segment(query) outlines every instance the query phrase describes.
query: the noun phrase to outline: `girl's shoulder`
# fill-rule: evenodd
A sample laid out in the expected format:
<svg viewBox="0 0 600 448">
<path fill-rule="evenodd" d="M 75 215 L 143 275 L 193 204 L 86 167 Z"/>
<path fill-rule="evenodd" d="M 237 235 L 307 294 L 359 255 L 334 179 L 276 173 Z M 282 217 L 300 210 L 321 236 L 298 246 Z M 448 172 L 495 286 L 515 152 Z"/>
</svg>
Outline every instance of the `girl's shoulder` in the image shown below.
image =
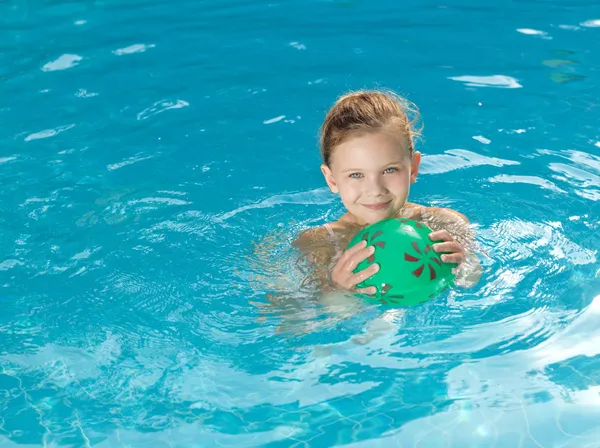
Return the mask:
<svg viewBox="0 0 600 448">
<path fill-rule="evenodd" d="M 294 241 L 293 245 L 301 248 L 306 246 L 316 241 L 323 240 L 327 238 L 329 232 L 325 226 L 318 226 L 320 227 L 315 227 L 305 230 L 298 235 Z"/>
<path fill-rule="evenodd" d="M 356 226 L 346 222 L 343 220 L 339 220 L 316 227 L 308 229 L 299 234 L 295 241 L 294 240 L 293 245 L 303 250 L 309 250 L 317 246 L 330 245 L 337 246 L 346 239 L 348 235 L 352 235 L 359 230 Z"/>
</svg>

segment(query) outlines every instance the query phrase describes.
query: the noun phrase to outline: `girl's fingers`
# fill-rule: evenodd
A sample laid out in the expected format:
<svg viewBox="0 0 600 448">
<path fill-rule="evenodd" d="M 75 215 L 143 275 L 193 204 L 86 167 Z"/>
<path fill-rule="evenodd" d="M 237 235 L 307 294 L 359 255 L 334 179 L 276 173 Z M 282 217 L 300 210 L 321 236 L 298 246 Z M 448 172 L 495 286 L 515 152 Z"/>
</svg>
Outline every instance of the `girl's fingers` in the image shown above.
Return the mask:
<svg viewBox="0 0 600 448">
<path fill-rule="evenodd" d="M 358 264 L 373 254 L 375 249 L 373 246 L 365 247 L 367 241 L 362 241 L 344 252 L 334 267 L 331 274 L 331 279 L 333 283 L 344 289 L 353 289 L 356 284 L 361 282 L 361 280 L 352 283 L 354 277 L 353 272 L 356 268 Z"/>
<path fill-rule="evenodd" d="M 367 241 L 365 240 L 361 240 L 361 241 L 345 251 L 342 257 L 346 257 L 348 258 L 355 254 L 357 252 L 367 247 Z"/>
<path fill-rule="evenodd" d="M 444 254 L 440 257 L 442 261 L 446 263 L 450 263 L 459 264 L 463 262 L 465 258 L 463 253 L 455 253 L 451 254 Z"/>
<path fill-rule="evenodd" d="M 343 265 L 348 262 L 348 260 L 352 258 L 354 254 L 362 250 L 367 247 L 367 243 L 365 240 L 361 240 L 360 242 L 345 251 L 344 251 L 342 255 L 338 261 L 338 265 Z"/>
<path fill-rule="evenodd" d="M 363 240 L 343 253 L 333 269 L 331 277 L 332 282 L 343 289 L 369 295 L 376 294 L 377 290 L 375 287 L 359 288 L 355 286 L 366 280 L 379 271 L 379 266 L 376 262 L 364 269 L 356 273 L 353 272 L 359 264 L 374 254 L 375 250 L 375 246 L 367 246 L 367 241 Z"/>
<path fill-rule="evenodd" d="M 463 252 L 463 248 L 462 247 L 458 242 L 454 241 L 448 241 L 450 242 L 437 243 L 432 245 L 433 250 L 437 253 L 441 252 L 454 253 Z"/>
<path fill-rule="evenodd" d="M 374 246 L 370 246 L 359 250 L 353 253 L 347 260 L 345 265 L 345 269 L 351 273 L 360 263 L 369 257 L 374 254 L 375 248 Z"/>
<path fill-rule="evenodd" d="M 376 288 L 377 287 L 371 286 L 372 287 L 357 289 L 356 292 L 360 294 L 375 295 L 377 291 Z"/>
<path fill-rule="evenodd" d="M 358 284 L 369 278 L 373 275 L 379 271 L 379 266 L 376 262 L 367 268 L 351 276 L 349 282 L 353 287 Z"/>
<path fill-rule="evenodd" d="M 441 230 L 435 231 L 429 234 L 429 238 L 433 241 L 440 241 L 438 240 L 446 241 L 450 241 L 453 239 L 447 230 L 443 229 Z"/>
</svg>

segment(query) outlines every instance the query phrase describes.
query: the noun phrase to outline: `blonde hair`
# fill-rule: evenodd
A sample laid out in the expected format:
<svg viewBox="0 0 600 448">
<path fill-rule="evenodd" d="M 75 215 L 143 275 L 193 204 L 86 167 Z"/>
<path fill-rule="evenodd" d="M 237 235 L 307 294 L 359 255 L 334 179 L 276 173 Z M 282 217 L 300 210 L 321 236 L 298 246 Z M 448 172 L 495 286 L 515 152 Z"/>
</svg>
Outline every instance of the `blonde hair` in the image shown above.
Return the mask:
<svg viewBox="0 0 600 448">
<path fill-rule="evenodd" d="M 415 137 L 420 135 L 421 127 L 417 130 L 415 124 L 420 122 L 420 117 L 416 106 L 393 92 L 388 91 L 364 90 L 346 94 L 338 99 L 326 115 L 320 134 L 320 144 L 321 156 L 325 165 L 329 166 L 334 149 L 352 136 L 379 131 L 389 131 L 404 138 L 409 152 L 413 154 Z"/>
</svg>

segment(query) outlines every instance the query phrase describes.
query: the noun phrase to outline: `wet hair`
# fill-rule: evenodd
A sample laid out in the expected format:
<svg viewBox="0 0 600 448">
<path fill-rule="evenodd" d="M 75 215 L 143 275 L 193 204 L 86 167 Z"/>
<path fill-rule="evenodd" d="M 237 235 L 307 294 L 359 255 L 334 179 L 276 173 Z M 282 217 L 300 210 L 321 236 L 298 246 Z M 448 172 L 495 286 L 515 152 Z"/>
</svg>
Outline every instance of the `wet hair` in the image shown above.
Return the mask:
<svg viewBox="0 0 600 448">
<path fill-rule="evenodd" d="M 320 134 L 320 147 L 322 160 L 325 165 L 330 166 L 332 154 L 336 147 L 353 137 L 370 133 L 385 131 L 404 139 L 407 148 L 411 155 L 414 151 L 414 145 L 415 137 L 419 135 L 421 128 L 415 128 L 420 118 L 415 105 L 391 91 L 363 90 L 349 93 L 339 98 L 326 115 Z"/>
</svg>

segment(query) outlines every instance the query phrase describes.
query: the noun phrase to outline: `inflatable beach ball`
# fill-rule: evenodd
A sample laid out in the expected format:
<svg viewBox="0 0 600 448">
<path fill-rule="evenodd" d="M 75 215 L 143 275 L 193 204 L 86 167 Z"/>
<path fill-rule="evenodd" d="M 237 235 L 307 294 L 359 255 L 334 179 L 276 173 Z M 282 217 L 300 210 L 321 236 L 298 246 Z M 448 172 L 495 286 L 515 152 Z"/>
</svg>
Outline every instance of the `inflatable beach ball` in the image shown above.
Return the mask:
<svg viewBox="0 0 600 448">
<path fill-rule="evenodd" d="M 374 286 L 378 289 L 374 299 L 384 304 L 410 306 L 419 304 L 434 298 L 448 288 L 454 286 L 454 277 L 452 270 L 455 264 L 442 262 L 440 255 L 433 251 L 432 246 L 435 242 L 428 237 L 432 230 L 424 224 L 407 218 L 391 218 L 370 225 L 361 230 L 349 243 L 348 249 L 365 239 L 368 246 L 375 246 L 374 254 L 359 264 L 354 272 L 358 272 L 377 262 L 380 268 L 378 272 L 357 286 L 363 288 Z"/>
</svg>

